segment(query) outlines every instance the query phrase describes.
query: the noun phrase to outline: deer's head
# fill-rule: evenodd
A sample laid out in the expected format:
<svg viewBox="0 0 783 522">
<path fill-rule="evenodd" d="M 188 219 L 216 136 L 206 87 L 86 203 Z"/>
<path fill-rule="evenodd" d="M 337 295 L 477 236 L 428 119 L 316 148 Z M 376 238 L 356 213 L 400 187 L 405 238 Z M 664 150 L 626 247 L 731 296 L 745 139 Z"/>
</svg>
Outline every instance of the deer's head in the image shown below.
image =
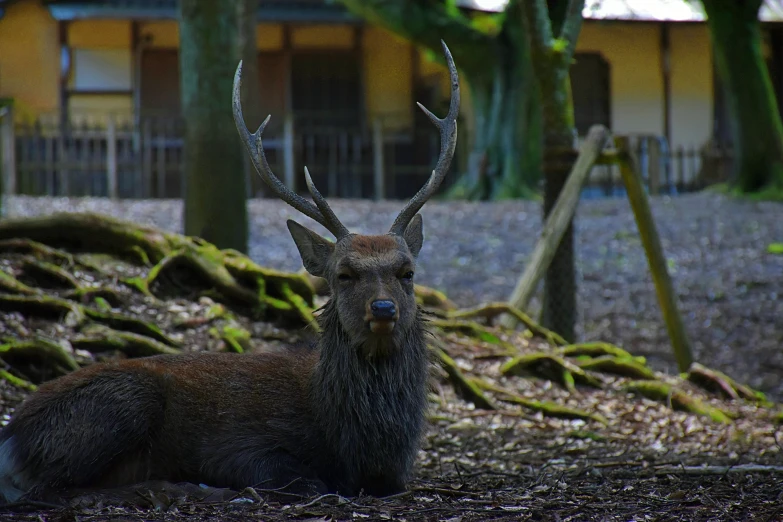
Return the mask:
<svg viewBox="0 0 783 522">
<path fill-rule="evenodd" d="M 438 118 L 419 103 L 418 105 L 441 132 L 441 153 L 428 181 L 407 204 L 396 218 L 388 233 L 383 235 L 363 235 L 350 233 L 339 220 L 315 186 L 307 169 L 304 174 L 312 202 L 291 191 L 272 172 L 265 157 L 262 142 L 262 134 L 270 118 L 266 119 L 252 135 L 244 124 L 240 99 L 242 62 L 238 66 L 234 80 L 233 107 L 235 123 L 257 171 L 270 188 L 285 202 L 322 225 L 335 236 L 336 242 L 332 242 L 292 220 L 286 222 L 307 271 L 313 275 L 326 279 L 331 290 L 332 302 L 343 330 L 347 333 L 353 345 L 368 347 L 371 353 L 398 344 L 394 342 L 415 325 L 417 313 L 413 284 L 416 258 L 423 244 L 423 229 L 421 216 L 417 214 L 426 201 L 436 192 L 447 172 L 455 150 L 460 97 L 457 71 L 447 46 L 442 43 L 450 75 L 452 96 L 448 113 L 444 119 Z"/>
</svg>

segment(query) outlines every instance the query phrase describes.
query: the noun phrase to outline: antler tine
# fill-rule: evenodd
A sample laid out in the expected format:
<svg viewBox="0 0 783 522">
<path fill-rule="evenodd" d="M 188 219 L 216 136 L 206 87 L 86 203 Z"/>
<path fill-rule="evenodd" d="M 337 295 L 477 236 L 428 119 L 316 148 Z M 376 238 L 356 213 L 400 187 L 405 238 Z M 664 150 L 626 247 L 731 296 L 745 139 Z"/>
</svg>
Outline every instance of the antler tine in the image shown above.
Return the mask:
<svg viewBox="0 0 783 522">
<path fill-rule="evenodd" d="M 307 173 L 307 180 L 308 188 L 313 196 L 315 205 L 297 194 L 284 185 L 272 171 L 265 156 L 262 140 L 263 131 L 270 120 L 271 115 L 264 120 L 255 133 L 251 133 L 245 124 L 241 104 L 241 89 L 242 61 L 240 61 L 236 70 L 233 86 L 232 103 L 234 120 L 242 141 L 251 157 L 254 167 L 262 179 L 280 199 L 305 215 L 313 219 L 322 225 L 339 239 L 348 233 L 347 229 L 342 225 L 319 192 L 318 192 Z"/>
<path fill-rule="evenodd" d="M 346 227 L 341 223 L 323 196 L 319 192 L 314 183 L 306 166 L 305 165 L 304 169 L 307 186 L 310 193 L 316 205 L 323 217 L 329 224 L 328 229 L 335 235 L 338 240 L 350 233 Z"/>
<path fill-rule="evenodd" d="M 457 131 L 457 117 L 459 112 L 460 98 L 459 80 L 456 67 L 451 54 L 445 42 L 441 41 L 450 75 L 451 89 L 451 98 L 448 113 L 443 119 L 437 117 L 420 103 L 416 103 L 439 130 L 441 138 L 441 151 L 435 167 L 428 181 L 413 197 L 401 211 L 395 220 L 390 230 L 392 234 L 402 235 L 411 220 L 422 207 L 438 189 L 448 170 L 456 147 Z"/>
</svg>

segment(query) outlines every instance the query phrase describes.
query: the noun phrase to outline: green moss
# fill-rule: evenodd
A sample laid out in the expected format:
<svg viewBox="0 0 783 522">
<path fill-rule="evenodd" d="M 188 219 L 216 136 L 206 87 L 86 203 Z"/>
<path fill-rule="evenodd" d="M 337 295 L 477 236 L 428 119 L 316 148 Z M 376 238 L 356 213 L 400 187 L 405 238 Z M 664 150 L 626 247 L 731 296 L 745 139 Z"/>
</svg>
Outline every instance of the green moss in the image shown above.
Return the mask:
<svg viewBox="0 0 783 522">
<path fill-rule="evenodd" d="M 7 292 L 18 294 L 31 295 L 38 293 L 39 291 L 19 281 L 12 275 L 8 273 L 4 270 L 0 268 L 0 290 Z"/>
<path fill-rule="evenodd" d="M 602 387 L 600 381 L 587 373 L 580 367 L 556 355 L 542 352 L 515 357 L 503 364 L 500 369 L 501 373 L 505 375 L 518 375 L 531 374 L 541 378 L 552 380 L 559 383 L 569 390 L 573 390 L 576 383 L 592 386 L 598 388 Z"/>
<path fill-rule="evenodd" d="M 618 357 L 610 355 L 605 355 L 595 358 L 590 358 L 586 360 L 581 360 L 576 363 L 584 370 L 604 372 L 637 379 L 655 379 L 655 374 L 651 369 L 633 359 L 629 358 Z"/>
<path fill-rule="evenodd" d="M 624 388 L 628 391 L 633 393 L 637 393 L 649 399 L 669 404 L 674 409 L 707 417 L 716 422 L 727 424 L 732 422 L 728 413 L 704 403 L 697 398 L 693 397 L 669 384 L 659 381 L 634 381 L 626 384 Z"/>
<path fill-rule="evenodd" d="M 223 341 L 228 350 L 237 353 L 243 353 L 249 349 L 251 336 L 250 332 L 235 323 L 223 325 L 220 329 L 214 327 L 210 328 L 209 332 L 214 337 Z"/>
<path fill-rule="evenodd" d="M 6 370 L 0 369 L 0 378 L 8 382 L 17 387 L 25 389 L 29 391 L 33 392 L 37 390 L 37 386 L 21 378 L 15 376 Z"/>
<path fill-rule="evenodd" d="M 88 318 L 117 330 L 121 330 L 146 336 L 170 346 L 175 347 L 179 344 L 166 335 L 157 325 L 132 317 L 118 313 L 95 310 L 85 307 L 84 311 Z"/>
<path fill-rule="evenodd" d="M 116 350 L 121 352 L 130 357 L 142 357 L 165 354 L 175 354 L 180 353 L 178 349 L 173 348 L 146 336 L 130 332 L 116 330 L 99 325 L 91 325 L 82 331 L 82 334 L 74 337 L 69 341 L 75 349 L 82 349 L 94 353 L 99 353 Z"/>
<path fill-rule="evenodd" d="M 71 355 L 61 345 L 43 338 L 36 338 L 28 340 L 20 340 L 7 338 L 0 346 L 0 356 L 8 362 L 17 359 L 33 360 L 57 367 L 58 366 L 62 368 L 66 371 L 73 371 L 79 368 L 78 364 Z"/>
<path fill-rule="evenodd" d="M 469 402 L 473 403 L 477 408 L 491 410 L 497 409 L 492 402 L 482 391 L 476 380 L 467 378 L 459 368 L 454 360 L 440 347 L 432 347 L 436 354 L 439 360 L 458 396 Z"/>
</svg>

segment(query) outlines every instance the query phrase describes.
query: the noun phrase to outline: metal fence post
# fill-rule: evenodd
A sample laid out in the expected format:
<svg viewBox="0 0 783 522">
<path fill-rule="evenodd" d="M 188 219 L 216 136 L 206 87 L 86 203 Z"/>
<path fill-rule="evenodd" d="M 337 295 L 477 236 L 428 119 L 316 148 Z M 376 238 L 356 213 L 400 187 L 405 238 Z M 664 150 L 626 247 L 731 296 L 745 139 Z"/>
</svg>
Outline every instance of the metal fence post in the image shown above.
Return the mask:
<svg viewBox="0 0 783 522">
<path fill-rule="evenodd" d="M 107 124 L 106 134 L 107 148 L 106 164 L 107 180 L 107 196 L 115 200 L 118 196 L 117 163 L 117 143 L 116 126 L 114 118 L 109 117 Z"/>
<path fill-rule="evenodd" d="M 2 191 L 3 195 L 15 195 L 17 191 L 17 182 L 15 152 L 15 134 L 13 106 L 5 106 L 0 113 L 0 118 L 2 121 L 2 156 L 3 184 Z"/>
<path fill-rule="evenodd" d="M 374 198 L 376 201 L 385 199 L 385 182 L 384 161 L 383 138 L 383 130 L 380 118 L 376 118 L 373 122 L 373 162 Z"/>
<path fill-rule="evenodd" d="M 283 152 L 284 174 L 284 180 L 285 186 L 292 190 L 295 190 L 294 163 L 294 121 L 293 114 L 289 112 L 285 116 L 283 132 Z"/>
</svg>

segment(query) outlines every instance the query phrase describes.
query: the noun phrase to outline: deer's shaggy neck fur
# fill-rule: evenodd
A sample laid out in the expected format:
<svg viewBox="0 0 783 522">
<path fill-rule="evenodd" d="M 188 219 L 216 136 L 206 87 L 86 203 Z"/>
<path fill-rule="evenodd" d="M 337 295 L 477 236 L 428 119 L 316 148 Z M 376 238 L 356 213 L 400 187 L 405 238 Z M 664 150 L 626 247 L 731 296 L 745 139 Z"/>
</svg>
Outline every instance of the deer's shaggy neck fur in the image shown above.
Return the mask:
<svg viewBox="0 0 783 522">
<path fill-rule="evenodd" d="M 323 333 L 319 341 L 320 357 L 313 374 L 310 391 L 313 395 L 312 404 L 318 404 L 321 409 L 314 414 L 325 438 L 325 442 L 341 460 L 332 477 L 341 477 L 339 489 L 346 494 L 359 494 L 354 489 L 361 483 L 371 494 L 380 495 L 401 490 L 409 477 L 417 454 L 425 418 L 428 371 L 428 356 L 421 314 L 418 310 L 412 325 L 399 324 L 397 329 L 388 339 L 389 345 L 372 347 L 377 356 L 367 358 L 363 344 L 379 342 L 370 336 L 351 337 L 338 320 L 337 306 L 333 298 L 324 308 L 319 318 Z"/>
</svg>

